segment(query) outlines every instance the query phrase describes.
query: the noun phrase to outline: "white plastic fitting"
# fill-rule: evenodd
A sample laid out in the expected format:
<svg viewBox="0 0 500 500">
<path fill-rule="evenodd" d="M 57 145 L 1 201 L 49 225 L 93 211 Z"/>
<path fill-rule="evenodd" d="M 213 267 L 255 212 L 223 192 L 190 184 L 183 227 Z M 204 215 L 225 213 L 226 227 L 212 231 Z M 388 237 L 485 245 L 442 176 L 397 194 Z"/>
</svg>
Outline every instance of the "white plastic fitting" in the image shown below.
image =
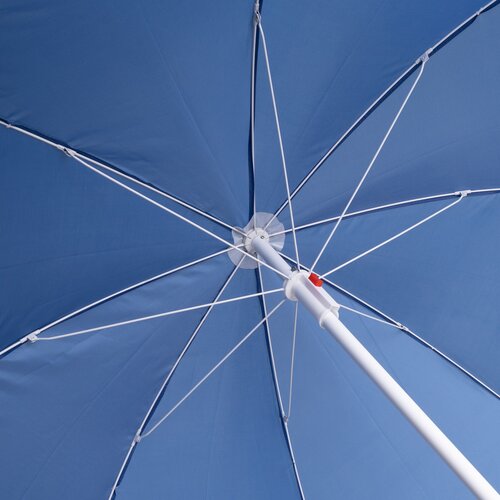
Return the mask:
<svg viewBox="0 0 500 500">
<path fill-rule="evenodd" d="M 288 280 L 285 280 L 284 291 L 287 298 L 293 301 L 300 301 L 313 315 L 317 319 L 320 326 L 324 329 L 324 322 L 328 314 L 332 314 L 338 318 L 340 305 L 321 287 L 315 286 L 309 279 L 309 274 L 305 271 L 294 271 Z"/>
</svg>

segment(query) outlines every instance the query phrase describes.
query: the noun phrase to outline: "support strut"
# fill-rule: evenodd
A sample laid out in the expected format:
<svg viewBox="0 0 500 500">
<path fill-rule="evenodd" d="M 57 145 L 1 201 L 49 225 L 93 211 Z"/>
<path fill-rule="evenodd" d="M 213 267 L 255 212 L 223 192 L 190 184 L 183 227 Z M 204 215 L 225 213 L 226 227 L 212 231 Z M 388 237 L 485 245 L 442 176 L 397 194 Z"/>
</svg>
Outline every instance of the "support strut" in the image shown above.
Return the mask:
<svg viewBox="0 0 500 500">
<path fill-rule="evenodd" d="M 317 320 L 320 326 L 332 335 L 426 440 L 473 493 L 482 500 L 492 500 L 500 498 L 497 492 L 491 485 L 450 440 L 358 340 L 339 319 L 339 306 L 335 301 L 321 286 L 321 281 L 310 277 L 305 271 L 294 271 L 264 237 L 256 236 L 252 241 L 252 245 L 258 256 L 270 266 L 286 276 L 284 288 L 287 298 L 301 303 Z"/>
</svg>

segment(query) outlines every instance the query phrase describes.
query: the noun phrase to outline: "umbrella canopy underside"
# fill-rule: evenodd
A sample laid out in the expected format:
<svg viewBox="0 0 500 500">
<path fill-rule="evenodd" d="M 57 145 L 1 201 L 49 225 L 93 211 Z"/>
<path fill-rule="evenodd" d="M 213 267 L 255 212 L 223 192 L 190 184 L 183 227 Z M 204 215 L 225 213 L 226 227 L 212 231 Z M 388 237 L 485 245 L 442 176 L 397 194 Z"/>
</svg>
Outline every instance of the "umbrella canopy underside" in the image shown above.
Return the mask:
<svg viewBox="0 0 500 500">
<path fill-rule="evenodd" d="M 500 244 L 500 7 L 474 0 L 406 2 L 263 2 L 257 35 L 253 84 L 254 2 L 115 2 L 108 0 L 81 2 L 4 0 L 0 20 L 0 187 L 0 303 L 0 497 L 8 499 L 187 498 L 193 499 L 472 498 L 468 490 L 355 363 L 301 308 L 282 298 L 283 279 L 264 265 L 235 266 L 233 245 L 255 211 L 275 215 L 285 228 L 284 257 L 324 277 L 324 286 L 339 303 L 342 321 L 454 442 L 498 491 L 500 487 L 500 269 L 498 251 Z"/>
</svg>

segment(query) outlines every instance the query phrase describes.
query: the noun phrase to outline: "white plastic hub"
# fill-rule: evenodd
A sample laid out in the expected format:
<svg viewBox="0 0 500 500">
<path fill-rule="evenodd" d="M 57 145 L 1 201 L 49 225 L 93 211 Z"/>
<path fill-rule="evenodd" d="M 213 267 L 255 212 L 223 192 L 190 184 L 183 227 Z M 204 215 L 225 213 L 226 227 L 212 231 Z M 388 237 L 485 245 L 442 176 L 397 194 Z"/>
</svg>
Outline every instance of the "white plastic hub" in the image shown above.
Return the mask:
<svg viewBox="0 0 500 500">
<path fill-rule="evenodd" d="M 258 264 L 256 260 L 249 256 L 257 257 L 257 254 L 253 247 L 252 242 L 256 237 L 261 238 L 267 242 L 278 252 L 283 248 L 285 240 L 284 226 L 272 214 L 263 212 L 257 212 L 244 228 L 238 228 L 232 231 L 234 245 L 239 247 L 243 252 L 233 249 L 228 252 L 229 257 L 233 263 L 243 269 L 253 269 L 257 268 Z"/>
<path fill-rule="evenodd" d="M 269 234 L 264 229 L 260 228 L 252 229 L 246 234 L 246 236 L 244 240 L 244 244 L 246 252 L 255 256 L 256 256 L 256 252 L 253 248 L 252 244 L 252 240 L 257 237 L 259 237 L 264 240 L 269 241 Z"/>
</svg>

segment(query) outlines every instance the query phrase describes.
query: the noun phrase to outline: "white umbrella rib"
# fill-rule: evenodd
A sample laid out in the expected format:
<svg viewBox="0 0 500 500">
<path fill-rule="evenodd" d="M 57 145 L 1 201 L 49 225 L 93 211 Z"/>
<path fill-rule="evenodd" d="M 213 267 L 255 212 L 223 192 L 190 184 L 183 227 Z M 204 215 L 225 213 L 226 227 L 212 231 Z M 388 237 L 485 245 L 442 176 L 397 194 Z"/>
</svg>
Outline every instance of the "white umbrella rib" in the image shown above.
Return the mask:
<svg viewBox="0 0 500 500">
<path fill-rule="evenodd" d="M 112 167 L 87 155 L 73 150 L 74 155 L 84 160 L 92 163 L 117 175 L 160 195 L 161 196 L 170 200 L 175 203 L 188 209 L 228 229 L 240 232 L 239 228 L 234 227 L 222 220 L 170 194 L 132 176 L 125 173 L 117 168 Z M 48 139 L 38 134 L 0 119 L 0 124 L 8 128 L 44 143 L 68 154 L 70 150 L 64 145 Z"/>
<path fill-rule="evenodd" d="M 316 258 L 311 266 L 311 272 L 313 272 L 315 267 L 323 254 L 334 235 L 337 229 L 351 205 L 358 192 L 372 168 L 396 124 L 421 78 L 427 62 L 429 58 L 428 53 L 421 57 L 422 62 L 420 70 L 417 76 L 405 98 L 384 136 L 374 155 L 368 165 L 364 173 L 347 203 L 343 211 L 328 236 Z"/>
<path fill-rule="evenodd" d="M 497 398 L 500 399 L 500 394 L 498 393 L 482 381 L 469 371 L 431 344 L 407 327 L 372 305 L 346 289 L 328 279 L 324 279 L 325 282 L 334 288 L 349 296 L 361 304 L 388 320 L 388 324 L 391 324 L 415 339 L 440 356 L 453 365 Z"/>
<path fill-rule="evenodd" d="M 370 254 L 375 251 L 384 246 L 410 232 L 425 223 L 451 208 L 463 200 L 467 196 L 467 192 L 462 192 L 456 200 L 426 217 L 414 224 L 399 232 L 391 237 L 350 259 L 321 275 L 321 279 L 322 279 L 347 266 Z"/>
<path fill-rule="evenodd" d="M 183 313 L 194 311 L 199 309 L 210 308 L 217 305 L 221 305 L 231 303 L 280 292 L 284 292 L 282 288 L 278 288 L 264 292 L 260 292 L 231 298 L 203 304 L 188 307 L 136 318 L 119 322 L 99 326 L 58 335 L 43 337 L 35 336 L 29 339 L 35 341 L 49 341 L 72 337 L 95 332 L 119 327 L 146 321 L 161 318 Z"/>
<path fill-rule="evenodd" d="M 480 379 L 430 343 L 414 332 L 409 328 L 391 317 L 376 307 L 344 288 L 327 278 L 324 278 L 324 282 L 348 296 L 387 320 L 389 324 L 404 332 L 418 341 L 425 346 L 450 363 L 481 386 L 491 394 L 500 399 L 500 394 L 493 389 Z M 294 259 L 280 252 L 280 255 L 287 260 L 293 263 L 295 263 Z M 356 313 L 363 315 L 371 319 L 382 321 L 372 316 L 356 311 Z M 345 309 L 348 307 L 340 305 Z"/>
<path fill-rule="evenodd" d="M 257 52 L 257 36 L 258 32 L 257 23 L 257 11 L 254 20 L 252 46 L 251 71 L 251 98 L 250 121 L 250 148 L 253 186 L 253 217 L 257 210 L 256 205 L 257 205 L 256 198 L 256 169 L 255 146 L 255 98 L 256 76 Z M 254 229 L 256 229 L 256 218 L 252 217 L 254 224 Z"/>
<path fill-rule="evenodd" d="M 294 214 L 291 200 L 291 196 L 286 161 L 280 123 L 271 71 L 267 46 L 266 39 L 260 16 L 258 12 L 256 14 L 258 28 L 261 36 L 267 74 L 270 90 L 276 127 L 280 150 L 281 160 L 286 188 L 292 231 L 295 253 L 298 267 L 300 268 L 300 261 L 296 235 L 295 228 Z M 266 229 L 274 218 L 274 216 L 266 226 Z"/>
<path fill-rule="evenodd" d="M 284 299 L 270 311 L 268 315 L 261 319 L 237 344 L 214 366 L 179 400 L 176 404 L 153 425 L 148 431 L 137 437 L 139 441 L 146 437 L 150 436 L 165 420 L 195 392 L 217 369 L 241 347 L 259 328 L 267 319 L 269 317 L 273 315 L 277 309 L 283 305 L 286 299 Z"/>
<path fill-rule="evenodd" d="M 12 124 L 0 118 L 0 124 L 8 128 L 53 147 L 69 155 L 70 150 L 76 156 L 84 160 L 92 163 L 115 174 L 160 195 L 165 198 L 222 226 L 230 230 L 234 230 L 240 232 L 239 228 L 232 226 L 226 222 L 184 201 L 141 180 L 131 175 L 125 173 L 117 168 L 112 167 L 85 154 L 71 150 L 64 145 L 48 139 L 38 134 L 21 127 Z"/>
<path fill-rule="evenodd" d="M 231 249 L 224 249 L 169 270 L 119 290 L 67 314 L 37 329 L 8 346 L 1 351 L 0 352 L 0 357 L 16 347 L 26 342 L 31 338 L 33 339 L 44 331 L 86 311 L 113 298 L 152 282 L 185 269 L 224 254 L 228 253 Z"/>
<path fill-rule="evenodd" d="M 219 300 L 222 295 L 231 282 L 236 273 L 240 267 L 242 260 L 231 272 L 229 276 L 217 294 L 212 304 L 205 313 L 194 331 L 173 365 L 169 370 L 164 380 L 156 394 L 141 423 L 131 443 L 114 482 L 108 499 L 111 500 L 120 481 L 126 466 L 133 451 L 145 426 L 154 410 L 166 387 L 173 375 L 177 367 L 182 360 L 212 311 L 215 303 Z"/>
<path fill-rule="evenodd" d="M 69 155 L 87 168 L 98 174 L 128 191 L 145 200 L 177 218 L 196 228 L 206 234 L 235 250 L 270 269 L 286 278 L 282 273 L 263 262 L 253 255 L 246 252 L 239 247 L 231 243 L 209 230 L 201 226 L 195 222 L 169 208 L 146 196 L 138 191 L 110 176 L 75 155 L 75 152 L 71 150 L 66 150 Z"/>
<path fill-rule="evenodd" d="M 458 196 L 465 191 L 454 191 L 445 193 L 409 199 L 391 203 L 375 206 L 352 212 L 347 212 L 344 217 L 344 219 L 350 218 L 383 210 L 387 209 L 394 208 L 431 201 Z M 329 217 L 329 218 L 318 220 L 297 226 L 295 231 L 299 231 L 325 224 L 338 220 L 340 215 Z M 464 190 L 471 195 L 478 194 L 496 194 L 500 192 L 500 188 L 488 188 L 484 189 L 478 189 Z M 290 233 L 293 229 L 289 228 L 271 234 L 268 236 L 275 236 Z"/>
<path fill-rule="evenodd" d="M 322 157 L 312 168 L 305 177 L 291 193 L 292 200 L 315 173 L 361 122 L 390 94 L 420 63 L 420 58 L 409 67 L 378 96 L 363 112 Z M 462 22 L 426 51 L 429 55 L 435 52 L 439 49 L 461 30 L 470 24 L 484 12 L 496 4 L 499 4 L 499 0 L 492 0 Z M 273 216 L 274 219 L 281 213 L 289 202 L 286 199 Z"/>
<path fill-rule="evenodd" d="M 265 326 L 266 336 L 268 343 L 273 379 L 275 386 L 277 398 L 284 430 L 296 480 L 302 500 L 304 500 L 305 496 L 298 468 L 296 461 L 295 454 L 288 426 L 288 417 L 285 413 L 276 366 L 270 326 L 270 322 L 266 318 Z M 258 273 L 260 286 L 262 291 L 264 290 L 261 266 L 258 266 Z M 263 297 L 262 299 L 265 317 L 268 318 L 266 299 Z"/>
</svg>

